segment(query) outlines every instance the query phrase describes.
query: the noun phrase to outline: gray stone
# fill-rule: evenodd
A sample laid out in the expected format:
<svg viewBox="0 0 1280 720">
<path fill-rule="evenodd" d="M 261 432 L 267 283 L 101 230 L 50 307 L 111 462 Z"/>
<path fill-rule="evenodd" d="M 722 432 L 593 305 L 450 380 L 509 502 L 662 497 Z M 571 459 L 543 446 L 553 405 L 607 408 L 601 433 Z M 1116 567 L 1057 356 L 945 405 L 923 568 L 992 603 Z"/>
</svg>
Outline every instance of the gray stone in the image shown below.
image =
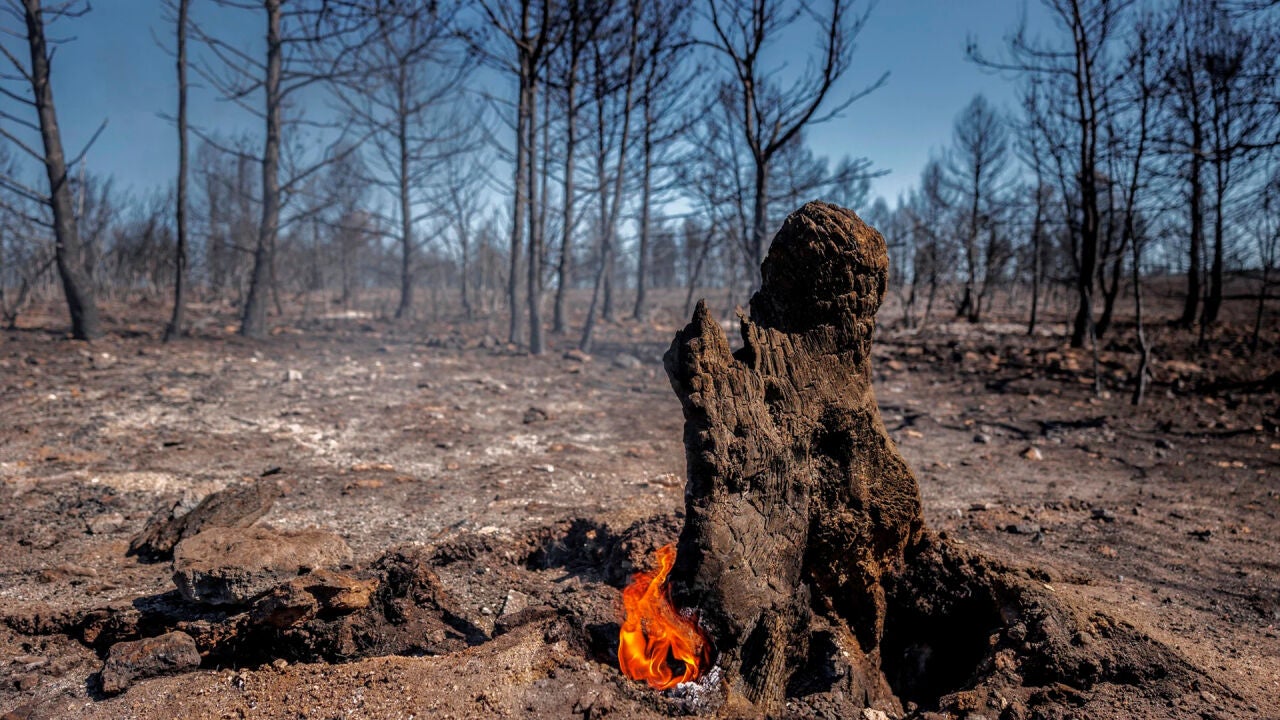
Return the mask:
<svg viewBox="0 0 1280 720">
<path fill-rule="evenodd" d="M 335 568 L 352 559 L 351 550 L 343 539 L 332 533 L 316 530 L 278 532 L 263 528 L 212 528 L 180 542 L 174 552 L 174 582 L 181 594 L 189 601 L 213 605 L 243 605 L 277 585 L 313 570 Z"/>
<path fill-rule="evenodd" d="M 94 535 L 103 535 L 112 533 L 117 531 L 125 524 L 125 519 L 122 514 L 113 512 L 97 515 L 89 519 L 86 524 L 88 531 Z"/>
<path fill-rule="evenodd" d="M 636 369 L 642 366 L 642 361 L 632 355 L 621 353 L 613 357 L 613 365 L 619 368 L 626 369 Z"/>
<path fill-rule="evenodd" d="M 217 527 L 247 527 L 265 514 L 283 493 L 282 484 L 270 481 L 258 481 L 230 486 L 207 496 L 194 508 L 184 514 L 185 500 L 166 508 L 162 508 L 149 519 L 142 531 L 131 540 L 128 554 L 157 559 L 170 557 L 177 543 L 206 529 Z"/>
<path fill-rule="evenodd" d="M 101 673 L 102 689 L 105 694 L 116 694 L 123 691 L 139 680 L 178 673 L 197 668 L 200 663 L 200 656 L 194 639 L 185 633 L 177 631 L 160 636 L 134 641 L 117 643 L 111 647 Z"/>
</svg>

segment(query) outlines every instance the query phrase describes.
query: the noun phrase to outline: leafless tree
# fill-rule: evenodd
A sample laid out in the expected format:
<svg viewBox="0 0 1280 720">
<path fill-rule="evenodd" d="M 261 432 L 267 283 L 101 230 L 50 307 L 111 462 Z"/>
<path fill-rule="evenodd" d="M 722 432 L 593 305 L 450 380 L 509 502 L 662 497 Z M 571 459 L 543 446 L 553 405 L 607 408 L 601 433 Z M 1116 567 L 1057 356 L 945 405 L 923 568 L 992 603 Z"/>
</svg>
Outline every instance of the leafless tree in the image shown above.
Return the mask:
<svg viewBox="0 0 1280 720">
<path fill-rule="evenodd" d="M 752 203 L 749 262 L 755 267 L 762 263 L 771 225 L 768 209 L 771 164 L 778 152 L 808 126 L 829 121 L 860 98 L 880 87 L 887 79 L 887 72 L 863 89 L 832 102 L 833 89 L 851 66 L 854 43 L 869 16 L 870 8 L 860 13 L 854 11 L 850 0 L 830 0 L 823 13 L 806 3 L 789 4 L 776 0 L 708 0 L 706 17 L 712 32 L 706 41 L 724 60 L 731 78 L 725 82 L 726 95 L 732 102 L 739 137 L 749 151 L 753 167 Z M 798 77 L 782 77 L 779 69 L 765 66 L 765 50 L 782 37 L 800 31 L 796 24 L 803 19 L 814 22 L 819 40 L 816 55 Z"/>
<path fill-rule="evenodd" d="M 974 324 L 980 320 L 990 285 L 1010 254 L 1000 241 L 1000 217 L 1004 212 L 1004 193 L 1007 189 L 1008 153 L 1007 133 L 1002 120 L 982 95 L 974 97 L 957 118 L 954 128 L 954 139 L 944 167 L 944 178 L 963 213 L 960 241 L 965 270 L 963 295 L 955 312 Z"/>
<path fill-rule="evenodd" d="M 372 142 L 370 157 L 377 170 L 368 180 L 395 196 L 400 252 L 400 292 L 395 318 L 406 317 L 413 304 L 415 255 L 423 242 L 415 238 L 414 225 L 438 209 L 430 205 L 436 166 L 451 154 L 467 152 L 475 122 L 465 114 L 472 109 L 459 103 L 460 90 L 471 68 L 471 57 L 461 39 L 459 2 L 447 2 L 388 9 L 378 18 L 377 28 L 359 50 L 351 55 L 352 71 L 346 73 L 340 94 L 345 107 Z"/>
<path fill-rule="evenodd" d="M 166 0 L 166 7 L 174 13 L 176 44 L 175 53 L 178 93 L 176 118 L 178 137 L 178 163 L 175 205 L 176 245 L 174 285 L 174 302 L 172 314 L 164 333 L 164 340 L 168 341 L 185 333 L 185 313 L 189 257 L 187 211 L 188 157 L 187 106 L 187 53 L 188 19 L 190 0 Z"/>
<path fill-rule="evenodd" d="M 641 35 L 645 57 L 639 97 L 641 166 L 636 275 L 636 293 L 632 316 L 636 320 L 642 319 L 646 311 L 646 288 L 649 278 L 653 207 L 656 193 L 655 176 L 661 162 L 660 153 L 671 146 L 684 127 L 681 109 L 689 97 L 689 72 L 695 66 L 687 60 L 690 47 L 689 26 L 693 13 L 687 12 L 688 4 L 678 0 L 656 0 L 645 7 L 643 20 L 645 27 Z"/>
<path fill-rule="evenodd" d="M 589 98 L 579 92 L 583 69 L 590 46 L 599 40 L 598 34 L 609 13 L 609 4 L 579 0 L 565 0 L 565 37 L 553 59 L 553 65 L 549 74 L 548 85 L 560 91 L 565 123 L 563 150 L 561 236 L 557 253 L 556 272 L 556 288 L 553 307 L 552 333 L 561 334 L 568 330 L 565 308 L 566 295 L 572 283 L 575 244 L 573 240 L 578 223 L 577 206 L 576 164 L 579 139 L 579 117 Z"/>
<path fill-rule="evenodd" d="M 517 343 L 520 339 L 520 281 L 526 221 L 533 229 L 538 223 L 532 215 L 531 190 L 534 186 L 536 173 L 531 161 L 536 159 L 536 107 L 539 78 L 557 39 L 556 15 L 552 0 L 518 0 L 512 3 L 495 0 L 480 0 L 480 8 L 490 28 L 496 32 L 498 41 L 487 50 L 487 57 L 502 70 L 514 76 L 518 83 L 516 114 L 510 262 L 508 278 L 508 300 L 510 315 L 508 342 Z M 527 309 L 530 314 L 530 351 L 536 354 L 542 352 L 542 332 L 540 314 L 540 277 L 535 261 L 526 273 L 533 286 L 527 288 Z M 540 257 L 540 248 L 530 249 L 530 258 Z"/>
<path fill-rule="evenodd" d="M 1168 98 L 1168 117 L 1162 139 L 1163 152 L 1181 164 L 1185 159 L 1185 169 L 1182 176 L 1186 184 L 1186 199 L 1188 211 L 1188 249 L 1187 288 L 1180 323 L 1184 328 L 1191 328 L 1196 320 L 1201 294 L 1202 271 L 1201 267 L 1204 239 L 1204 174 L 1205 148 L 1208 131 L 1207 84 L 1199 58 L 1198 39 L 1207 28 L 1202 27 L 1206 14 L 1197 11 L 1199 4 L 1185 0 L 1178 4 L 1166 29 L 1166 37 L 1171 38 L 1174 48 L 1165 67 L 1164 77 L 1165 93 Z"/>
<path fill-rule="evenodd" d="M 0 46 L 13 71 L 0 76 L 0 80 L 21 83 L 25 89 L 0 88 L 0 93 L 14 103 L 34 110 L 35 123 L 5 110 L 0 112 L 0 119 L 6 124 L 39 133 L 44 151 L 37 151 L 15 133 L 0 125 L 0 136 L 44 167 L 48 185 L 47 195 L 7 175 L 1 181 L 8 190 L 38 201 L 50 207 L 52 228 L 56 243 L 56 263 L 70 314 L 73 337 L 92 341 L 102 333 L 93 283 L 84 266 L 84 250 L 78 234 L 70 174 L 106 124 L 102 125 L 81 152 L 68 162 L 64 152 L 51 83 L 53 56 L 57 41 L 47 39 L 46 28 L 56 23 L 81 17 L 90 10 L 88 3 L 77 0 L 63 0 L 44 8 L 40 0 L 7 0 L 3 11 L 18 26 L 4 28 L 8 36 L 25 40 L 28 60 L 21 59 L 21 50 Z"/>
<path fill-rule="evenodd" d="M 973 42 L 968 46 L 968 57 L 985 67 L 1011 72 L 1020 77 L 1056 80 L 1051 87 L 1070 98 L 1069 122 L 1062 123 L 1075 147 L 1072 171 L 1078 205 L 1071 229 L 1079 240 L 1075 283 L 1079 301 L 1072 328 L 1071 347 L 1081 347 L 1094 335 L 1093 294 L 1097 268 L 1100 219 L 1098 186 L 1099 134 L 1104 121 L 1106 84 L 1113 46 L 1122 31 L 1121 19 L 1133 0 L 1041 0 L 1057 27 L 1070 38 L 1058 45 L 1032 36 L 1024 23 L 1009 37 L 1006 57 L 995 59 L 984 56 Z"/>
<path fill-rule="evenodd" d="M 1258 205 L 1258 221 L 1252 230 L 1257 247 L 1260 269 L 1258 294 L 1253 328 L 1250 340 L 1251 353 L 1258 353 L 1260 336 L 1266 309 L 1266 303 L 1270 296 L 1273 274 L 1280 265 L 1280 165 L 1273 165 L 1268 180 L 1261 190 Z"/>
<path fill-rule="evenodd" d="M 486 169 L 490 163 L 482 148 L 478 148 L 472 153 L 451 153 L 443 158 L 438 170 L 442 177 L 433 204 L 443 209 L 441 216 L 455 243 L 459 261 L 459 289 L 461 306 L 466 317 L 472 317 L 478 304 L 473 297 L 472 277 L 476 270 L 477 236 L 476 224 L 485 206 L 485 186 L 490 178 Z"/>
<path fill-rule="evenodd" d="M 1207 88 L 1208 122 L 1207 148 L 1214 192 L 1212 252 L 1208 286 L 1200 326 L 1206 328 L 1216 323 L 1223 300 L 1225 228 L 1232 201 L 1228 195 L 1256 170 L 1255 161 L 1265 152 L 1280 147 L 1280 94 L 1277 90 L 1276 78 L 1280 73 L 1280 34 L 1270 22 L 1248 23 L 1234 19 L 1218 2 L 1201 3 L 1200 12 L 1209 13 L 1209 31 L 1199 38 Z"/>
<path fill-rule="evenodd" d="M 597 311 L 602 309 L 606 319 L 611 319 L 612 300 L 611 289 L 617 228 L 623 200 L 637 80 L 642 59 L 639 40 L 643 3 L 639 0 L 626 0 L 625 16 L 619 15 L 621 32 L 612 32 L 613 47 L 599 41 L 592 47 L 591 84 L 595 114 L 596 153 L 595 158 L 599 216 L 597 258 L 597 265 L 592 294 L 578 348 L 587 353 L 591 349 Z M 610 171 L 610 153 L 616 146 L 616 159 Z"/>
<path fill-rule="evenodd" d="M 315 129 L 320 123 L 305 120 L 298 114 L 286 115 L 286 109 L 296 111 L 289 103 L 305 89 L 332 85 L 350 65 L 346 59 L 362 45 L 358 33 L 369 28 L 371 19 L 380 15 L 356 0 L 304 0 L 286 5 L 285 0 L 214 0 L 222 7 L 256 14 L 266 28 L 265 56 L 260 58 L 193 25 L 192 29 L 214 59 L 195 68 L 222 96 L 237 103 L 264 123 L 263 150 L 254 159 L 261 167 L 261 213 L 253 255 L 252 271 L 241 315 L 240 334 L 257 339 L 267 334 L 267 305 L 273 286 L 275 252 L 285 203 L 313 175 L 342 156 L 336 152 L 308 160 L 282 157 L 282 148 L 288 148 L 292 131 L 304 124 Z M 360 146 L 339 136 L 331 145 L 352 153 Z M 262 104 L 254 105 L 250 99 L 259 95 Z M 207 133 L 201 133 L 207 142 L 215 142 Z M 324 46 L 325 51 L 317 53 L 316 46 Z"/>
</svg>

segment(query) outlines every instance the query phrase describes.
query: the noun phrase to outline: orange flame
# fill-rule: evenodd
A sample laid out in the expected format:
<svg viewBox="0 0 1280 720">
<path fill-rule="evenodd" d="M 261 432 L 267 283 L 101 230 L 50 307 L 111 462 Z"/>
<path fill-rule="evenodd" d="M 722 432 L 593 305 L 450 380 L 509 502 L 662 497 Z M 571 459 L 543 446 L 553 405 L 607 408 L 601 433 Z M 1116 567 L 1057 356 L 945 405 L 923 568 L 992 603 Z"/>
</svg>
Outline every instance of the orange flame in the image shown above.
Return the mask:
<svg viewBox="0 0 1280 720">
<path fill-rule="evenodd" d="M 623 592 L 624 617 L 621 628 L 618 655 L 621 672 L 630 679 L 644 681 L 657 690 L 665 690 L 680 683 L 697 679 L 710 659 L 709 643 L 697 625 L 696 618 L 680 614 L 671 603 L 665 582 L 677 556 L 674 545 L 669 544 L 656 551 L 658 570 L 634 574 L 630 585 Z M 672 671 L 672 659 L 683 668 L 677 673 Z"/>
</svg>

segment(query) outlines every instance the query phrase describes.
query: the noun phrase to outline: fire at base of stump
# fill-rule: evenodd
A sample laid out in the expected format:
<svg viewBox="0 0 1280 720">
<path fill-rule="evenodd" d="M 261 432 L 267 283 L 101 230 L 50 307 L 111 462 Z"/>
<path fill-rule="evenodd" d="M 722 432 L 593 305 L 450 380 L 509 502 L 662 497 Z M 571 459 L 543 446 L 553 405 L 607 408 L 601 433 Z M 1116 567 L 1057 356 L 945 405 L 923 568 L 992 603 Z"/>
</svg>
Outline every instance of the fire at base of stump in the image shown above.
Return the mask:
<svg viewBox="0 0 1280 720">
<path fill-rule="evenodd" d="M 987 711 L 1012 719 L 1027 717 L 1049 687 L 1099 692 L 1168 694 L 1178 687 L 1214 684 L 1173 651 L 1102 614 L 1074 608 L 1054 595 L 1039 572 L 1008 569 L 940 538 L 925 527 L 917 482 L 883 426 L 871 382 L 871 345 L 877 311 L 888 285 L 885 240 L 851 211 L 814 201 L 788 217 L 770 247 L 749 316 L 739 312 L 743 347 L 733 353 L 721 327 L 701 302 L 663 359 L 671 383 L 684 408 L 687 473 L 685 521 L 677 549 L 660 549 L 657 570 L 639 574 L 627 591 L 618 658 L 624 674 L 660 690 L 678 687 L 714 659 L 721 690 L 720 715 L 856 717 L 863 711 L 894 718 L 937 710 L 965 715 Z M 1082 634 L 1099 639 L 1085 646 L 1076 641 Z"/>
</svg>

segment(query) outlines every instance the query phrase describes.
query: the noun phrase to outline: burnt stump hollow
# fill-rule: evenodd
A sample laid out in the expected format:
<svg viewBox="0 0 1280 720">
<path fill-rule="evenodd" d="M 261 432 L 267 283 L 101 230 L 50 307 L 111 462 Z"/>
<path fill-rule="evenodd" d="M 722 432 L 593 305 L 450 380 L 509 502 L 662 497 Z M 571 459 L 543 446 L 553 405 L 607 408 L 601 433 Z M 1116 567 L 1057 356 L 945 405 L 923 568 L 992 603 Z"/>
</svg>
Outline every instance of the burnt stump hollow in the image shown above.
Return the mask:
<svg viewBox="0 0 1280 720">
<path fill-rule="evenodd" d="M 713 643 L 725 691 L 721 715 L 855 717 L 864 709 L 880 710 L 892 717 L 941 710 L 1014 718 L 1033 716 L 1046 688 L 1064 687 L 1102 699 L 1136 685 L 1145 693 L 1170 694 L 1213 683 L 1169 649 L 1101 613 L 1070 606 L 1054 595 L 1043 571 L 1008 568 L 940 538 L 924 526 L 918 483 L 884 428 L 871 384 L 871 348 L 876 318 L 889 278 L 883 237 L 850 210 L 813 201 L 789 216 L 772 242 L 748 316 L 739 311 L 742 348 L 733 352 L 722 329 L 702 302 L 663 358 L 666 371 L 683 408 L 687 470 L 686 513 L 670 584 L 677 605 L 696 609 Z"/>
</svg>

